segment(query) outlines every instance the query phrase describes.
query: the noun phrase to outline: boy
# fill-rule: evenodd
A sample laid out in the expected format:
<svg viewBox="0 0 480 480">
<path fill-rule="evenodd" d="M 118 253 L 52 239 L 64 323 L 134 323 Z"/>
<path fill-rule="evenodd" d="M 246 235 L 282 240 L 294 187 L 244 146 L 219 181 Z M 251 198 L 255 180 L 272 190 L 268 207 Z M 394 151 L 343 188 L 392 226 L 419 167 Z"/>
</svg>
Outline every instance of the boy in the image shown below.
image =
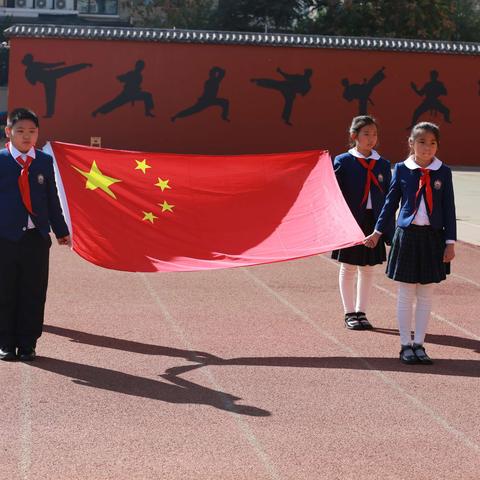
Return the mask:
<svg viewBox="0 0 480 480">
<path fill-rule="evenodd" d="M 60 245 L 70 245 L 69 231 L 64 219 L 58 196 L 54 174 L 52 158 L 41 151 L 34 148 L 39 134 L 39 124 L 37 116 L 31 111 L 21 107 L 10 112 L 7 118 L 6 135 L 9 141 L 4 149 L 0 150 L 0 360 L 12 360 L 31 361 L 35 359 L 36 343 L 42 332 L 48 278 L 49 250 L 52 243 L 49 234 L 51 226 Z"/>
</svg>

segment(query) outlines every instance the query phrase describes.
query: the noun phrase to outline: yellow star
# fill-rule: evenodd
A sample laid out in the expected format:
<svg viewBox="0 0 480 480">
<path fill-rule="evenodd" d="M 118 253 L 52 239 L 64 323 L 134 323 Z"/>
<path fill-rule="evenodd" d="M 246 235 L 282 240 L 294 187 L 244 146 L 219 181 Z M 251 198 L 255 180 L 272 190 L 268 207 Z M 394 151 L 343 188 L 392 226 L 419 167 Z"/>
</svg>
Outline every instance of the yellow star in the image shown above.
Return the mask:
<svg viewBox="0 0 480 480">
<path fill-rule="evenodd" d="M 137 160 L 135 160 L 137 164 L 138 165 L 134 168 L 137 170 L 137 169 L 142 171 L 145 175 L 146 171 L 146 169 L 153 168 L 146 163 L 148 161 L 145 159 L 141 161 Z"/>
<path fill-rule="evenodd" d="M 163 204 L 159 204 L 162 208 L 162 212 L 168 211 L 173 212 L 173 207 L 174 209 L 175 205 L 171 205 L 164 201 Z"/>
<path fill-rule="evenodd" d="M 168 184 L 169 180 L 162 180 L 161 178 L 157 177 L 158 178 L 158 182 L 154 185 L 161 188 L 162 192 L 166 189 L 171 189 L 171 188 Z"/>
<path fill-rule="evenodd" d="M 94 160 L 88 173 L 81 170 L 76 167 L 72 167 L 76 170 L 87 179 L 86 188 L 92 190 L 99 188 L 110 196 L 116 199 L 115 194 L 111 191 L 109 187 L 113 184 L 121 181 L 121 180 L 110 177 L 103 174 L 97 166 Z"/>
<path fill-rule="evenodd" d="M 157 215 L 156 217 L 152 212 L 143 212 L 144 216 L 143 220 L 149 221 L 153 224 L 155 219 L 158 219 Z"/>
</svg>

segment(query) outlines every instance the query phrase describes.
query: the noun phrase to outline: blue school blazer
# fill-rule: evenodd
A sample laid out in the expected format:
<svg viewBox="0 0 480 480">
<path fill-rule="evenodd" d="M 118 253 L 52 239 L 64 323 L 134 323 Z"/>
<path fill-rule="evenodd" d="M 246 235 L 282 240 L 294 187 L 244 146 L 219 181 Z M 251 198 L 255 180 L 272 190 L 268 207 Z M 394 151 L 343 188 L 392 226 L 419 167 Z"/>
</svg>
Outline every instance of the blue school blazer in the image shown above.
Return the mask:
<svg viewBox="0 0 480 480">
<path fill-rule="evenodd" d="M 53 167 L 53 161 L 51 157 L 39 150 L 35 150 L 36 157 L 32 162 L 29 169 L 29 180 L 33 214 L 31 218 L 34 224 L 44 237 L 48 236 L 51 226 L 57 238 L 69 235 L 69 231 L 63 215 L 57 191 Z M 6 148 L 0 151 L 0 237 L 13 241 L 18 241 L 26 231 L 28 219 L 28 212 L 23 203 L 18 184 L 21 168 Z"/>
<path fill-rule="evenodd" d="M 412 222 L 424 193 L 425 187 L 416 201 L 416 193 L 418 189 L 421 172 L 419 168 L 412 169 L 407 167 L 404 161 L 395 165 L 392 179 L 385 203 L 374 230 L 382 232 L 386 229 L 390 221 L 394 216 L 401 200 L 400 210 L 397 221 L 397 226 L 407 228 Z M 436 160 L 442 164 L 437 170 L 430 170 L 430 182 L 432 187 L 433 205 L 432 214 L 427 210 L 430 223 L 433 228 L 444 232 L 445 240 L 456 240 L 456 218 L 451 168 Z"/>
<path fill-rule="evenodd" d="M 345 153 L 335 157 L 333 165 L 338 184 L 349 207 L 355 219 L 360 226 L 362 224 L 366 210 L 366 201 L 362 206 L 361 204 L 364 194 L 365 184 L 367 176 L 367 171 L 353 155 L 349 153 Z M 381 157 L 376 161 L 375 167 L 372 171 L 382 188 L 382 192 L 372 181 L 370 189 L 372 209 L 376 221 L 383 207 L 390 183 L 391 179 L 391 169 L 390 162 Z M 395 227 L 393 218 L 385 227 L 384 235 L 387 242 L 392 239 Z"/>
</svg>

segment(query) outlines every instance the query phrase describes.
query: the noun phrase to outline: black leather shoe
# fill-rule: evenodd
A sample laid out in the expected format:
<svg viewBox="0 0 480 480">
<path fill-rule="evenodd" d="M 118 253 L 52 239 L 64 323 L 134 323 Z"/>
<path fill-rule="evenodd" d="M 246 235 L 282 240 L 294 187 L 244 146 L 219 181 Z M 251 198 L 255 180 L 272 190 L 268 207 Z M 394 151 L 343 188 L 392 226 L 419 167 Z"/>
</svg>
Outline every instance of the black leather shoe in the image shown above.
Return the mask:
<svg viewBox="0 0 480 480">
<path fill-rule="evenodd" d="M 16 356 L 15 349 L 10 347 L 9 347 L 4 346 L 0 347 L 0 360 L 9 361 L 16 360 Z"/>
<path fill-rule="evenodd" d="M 359 321 L 362 328 L 362 329 L 366 330 L 370 330 L 374 328 L 373 327 L 371 323 L 368 320 L 365 313 L 363 312 L 358 312 L 356 313 L 357 317 L 358 321 Z"/>
<path fill-rule="evenodd" d="M 36 354 L 36 353 L 34 348 L 30 348 L 20 347 L 19 346 L 17 354 L 17 358 L 21 361 L 26 361 L 26 362 L 35 360 Z"/>
<path fill-rule="evenodd" d="M 401 362 L 407 364 L 417 364 L 420 362 L 419 361 L 411 345 L 402 345 L 399 357 Z"/>
<path fill-rule="evenodd" d="M 425 348 L 421 344 L 417 344 L 413 343 L 412 348 L 420 364 L 430 365 L 434 363 L 433 362 L 430 357 L 426 354 Z"/>
<path fill-rule="evenodd" d="M 361 330 L 363 329 L 360 322 L 359 321 L 355 312 L 350 312 L 352 313 L 346 313 L 344 317 L 345 326 L 349 329 L 354 330 Z"/>
</svg>

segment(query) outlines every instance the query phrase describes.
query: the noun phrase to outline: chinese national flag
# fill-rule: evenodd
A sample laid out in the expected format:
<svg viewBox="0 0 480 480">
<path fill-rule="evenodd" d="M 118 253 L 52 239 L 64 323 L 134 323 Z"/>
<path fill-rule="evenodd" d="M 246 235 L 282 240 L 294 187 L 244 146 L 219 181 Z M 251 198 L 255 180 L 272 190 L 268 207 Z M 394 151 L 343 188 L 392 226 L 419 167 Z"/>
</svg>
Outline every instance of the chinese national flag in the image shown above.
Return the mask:
<svg viewBox="0 0 480 480">
<path fill-rule="evenodd" d="M 281 261 L 308 256 L 360 243 L 364 236 L 351 214 L 337 185 L 328 153 L 324 151 L 311 151 L 283 154 L 220 156 L 167 154 L 101 149 L 56 142 L 51 142 L 44 150 L 54 155 L 59 175 L 58 182 L 66 216 L 71 228 L 74 250 L 88 261 L 106 268 L 128 271 L 191 271 L 252 265 Z"/>
</svg>

